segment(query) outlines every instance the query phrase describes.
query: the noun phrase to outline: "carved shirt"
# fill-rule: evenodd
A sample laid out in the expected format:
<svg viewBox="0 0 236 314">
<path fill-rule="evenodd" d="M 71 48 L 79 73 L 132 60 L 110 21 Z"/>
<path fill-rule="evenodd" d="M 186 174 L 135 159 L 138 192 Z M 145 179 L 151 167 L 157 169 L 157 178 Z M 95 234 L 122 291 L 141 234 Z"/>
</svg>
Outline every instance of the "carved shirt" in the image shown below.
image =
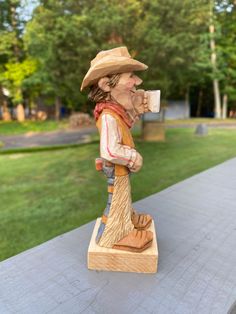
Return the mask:
<svg viewBox="0 0 236 314">
<path fill-rule="evenodd" d="M 122 133 L 120 129 L 119 125 L 117 121 L 113 116 L 108 113 L 104 113 L 101 118 L 100 142 L 100 156 L 105 159 L 113 163 L 125 166 L 129 168 L 133 166 L 136 159 L 136 155 L 137 153 L 135 149 L 128 146 L 122 144 Z"/>
</svg>

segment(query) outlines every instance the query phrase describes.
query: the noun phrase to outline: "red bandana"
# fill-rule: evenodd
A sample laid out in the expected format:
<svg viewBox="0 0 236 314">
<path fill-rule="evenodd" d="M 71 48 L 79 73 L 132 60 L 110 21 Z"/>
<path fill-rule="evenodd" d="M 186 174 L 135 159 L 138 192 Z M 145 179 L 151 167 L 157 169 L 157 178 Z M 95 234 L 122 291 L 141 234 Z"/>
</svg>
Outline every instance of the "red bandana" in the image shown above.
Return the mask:
<svg viewBox="0 0 236 314">
<path fill-rule="evenodd" d="M 129 128 L 131 128 L 132 124 L 132 122 L 125 110 L 121 105 L 109 102 L 103 102 L 105 103 L 100 103 L 96 104 L 94 111 L 94 117 L 96 121 L 97 121 L 100 115 L 104 109 L 108 109 L 113 111 L 117 114 L 119 115 Z"/>
</svg>

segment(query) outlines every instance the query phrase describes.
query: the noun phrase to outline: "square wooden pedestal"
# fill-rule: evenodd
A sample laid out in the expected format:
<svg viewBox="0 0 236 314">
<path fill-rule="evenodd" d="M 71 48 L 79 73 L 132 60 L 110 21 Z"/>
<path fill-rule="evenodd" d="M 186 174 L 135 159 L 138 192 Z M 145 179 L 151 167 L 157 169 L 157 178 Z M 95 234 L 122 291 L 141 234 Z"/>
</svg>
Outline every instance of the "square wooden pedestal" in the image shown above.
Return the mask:
<svg viewBox="0 0 236 314">
<path fill-rule="evenodd" d="M 88 251 L 88 269 L 96 270 L 117 271 L 126 272 L 149 273 L 157 273 L 158 255 L 158 250 L 154 222 L 153 222 L 148 230 L 153 231 L 153 242 L 151 247 L 147 249 L 140 253 L 137 253 L 119 250 L 101 247 L 96 244 L 95 240 L 100 223 L 101 218 L 98 218 L 95 225 L 89 246 Z"/>
</svg>

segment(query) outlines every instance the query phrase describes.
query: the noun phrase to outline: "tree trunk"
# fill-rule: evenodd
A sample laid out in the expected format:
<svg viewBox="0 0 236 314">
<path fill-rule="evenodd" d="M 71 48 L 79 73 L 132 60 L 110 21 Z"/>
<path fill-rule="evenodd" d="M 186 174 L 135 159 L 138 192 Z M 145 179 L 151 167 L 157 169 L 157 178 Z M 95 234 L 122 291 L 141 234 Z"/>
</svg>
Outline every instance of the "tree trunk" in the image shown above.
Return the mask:
<svg viewBox="0 0 236 314">
<path fill-rule="evenodd" d="M 4 101 L 4 96 L 2 87 L 0 84 L 0 106 L 1 116 L 3 119 L 3 115 Z"/>
<path fill-rule="evenodd" d="M 4 121 L 10 121 L 12 120 L 11 115 L 9 111 L 8 106 L 6 101 L 4 101 L 3 110 L 2 117 Z"/>
<path fill-rule="evenodd" d="M 32 110 L 34 106 L 35 108 L 33 97 L 29 96 L 28 101 L 29 114 L 29 118 L 31 118 L 32 114 Z"/>
<path fill-rule="evenodd" d="M 223 100 L 222 115 L 222 119 L 226 119 L 227 118 L 227 114 L 228 100 L 228 96 L 229 95 L 225 94 L 223 96 Z"/>
<path fill-rule="evenodd" d="M 209 28 L 210 36 L 210 41 L 211 57 L 211 61 L 213 72 L 214 77 L 213 81 L 214 101 L 214 114 L 215 118 L 220 118 L 221 116 L 221 105 L 220 98 L 219 83 L 217 77 L 216 79 L 217 64 L 216 60 L 217 58 L 215 46 L 215 42 L 214 38 L 215 28 L 213 22 L 213 10 L 214 2 L 211 0 L 210 5 L 211 3 L 210 14 L 210 24 Z"/>
<path fill-rule="evenodd" d="M 16 6 L 12 3 L 10 3 L 11 19 L 11 25 L 13 29 L 16 33 L 17 35 L 17 17 Z M 15 42 L 14 40 L 13 47 L 14 55 L 17 61 L 19 61 L 20 51 L 18 43 L 18 40 L 16 40 Z"/>
<path fill-rule="evenodd" d="M 190 110 L 189 95 L 189 86 L 188 86 L 186 91 L 185 94 L 185 118 L 189 118 L 190 116 Z"/>
<path fill-rule="evenodd" d="M 221 118 L 221 107 L 220 96 L 219 87 L 219 83 L 217 79 L 215 79 L 213 80 L 214 94 L 215 108 L 214 113 L 215 111 L 215 118 Z"/>
<path fill-rule="evenodd" d="M 202 100 L 203 93 L 201 88 L 199 91 L 198 102 L 196 116 L 199 117 L 201 116 Z"/>
<path fill-rule="evenodd" d="M 3 88 L 0 84 L 0 107 L 2 111 L 2 119 L 5 121 L 11 121 L 11 117 L 10 113 L 8 109 L 8 105 L 3 92 Z"/>
<path fill-rule="evenodd" d="M 18 104 L 16 109 L 17 111 L 17 121 L 20 122 L 24 122 L 25 120 L 25 113 L 24 108 L 22 104 Z"/>
<path fill-rule="evenodd" d="M 60 119 L 61 103 L 61 101 L 60 97 L 57 96 L 55 100 L 55 117 L 56 121 L 59 121 Z"/>
<path fill-rule="evenodd" d="M 16 4 L 12 1 L 10 1 L 11 21 L 11 25 L 13 30 L 16 34 L 16 40 L 14 40 L 13 45 L 13 49 L 14 55 L 16 62 L 20 62 L 20 55 L 21 53 L 19 43 L 19 37 L 17 27 L 18 26 L 17 23 L 18 14 Z M 17 105 L 16 111 L 17 113 L 17 119 L 20 123 L 21 122 L 25 121 L 25 113 L 23 105 L 23 94 L 21 86 L 18 86 L 17 89 L 16 93 L 20 100 L 19 101 Z"/>
</svg>

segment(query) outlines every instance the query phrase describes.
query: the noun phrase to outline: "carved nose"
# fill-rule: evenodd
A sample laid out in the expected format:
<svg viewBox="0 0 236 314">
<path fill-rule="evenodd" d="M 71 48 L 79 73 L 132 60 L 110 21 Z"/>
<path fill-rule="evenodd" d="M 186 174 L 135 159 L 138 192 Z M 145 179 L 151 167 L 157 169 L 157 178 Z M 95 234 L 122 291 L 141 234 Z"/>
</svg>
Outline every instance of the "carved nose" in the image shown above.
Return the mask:
<svg viewBox="0 0 236 314">
<path fill-rule="evenodd" d="M 138 76 L 135 75 L 133 76 L 135 80 L 135 85 L 138 86 L 143 82 Z"/>
</svg>

